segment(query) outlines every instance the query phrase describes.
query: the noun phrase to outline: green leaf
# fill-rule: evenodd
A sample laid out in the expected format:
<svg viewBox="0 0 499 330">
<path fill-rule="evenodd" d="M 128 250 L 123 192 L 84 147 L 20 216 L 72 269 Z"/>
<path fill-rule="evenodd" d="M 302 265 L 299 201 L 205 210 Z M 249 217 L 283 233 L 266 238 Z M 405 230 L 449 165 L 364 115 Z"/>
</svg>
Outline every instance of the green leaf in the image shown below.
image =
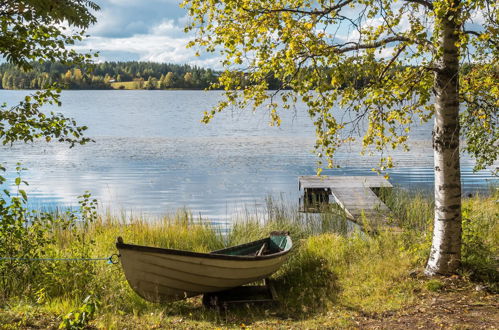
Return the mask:
<svg viewBox="0 0 499 330">
<path fill-rule="evenodd" d="M 24 201 L 27 201 L 28 199 L 27 195 L 25 191 L 26 190 L 19 190 L 19 192 L 21 195 Z"/>
</svg>

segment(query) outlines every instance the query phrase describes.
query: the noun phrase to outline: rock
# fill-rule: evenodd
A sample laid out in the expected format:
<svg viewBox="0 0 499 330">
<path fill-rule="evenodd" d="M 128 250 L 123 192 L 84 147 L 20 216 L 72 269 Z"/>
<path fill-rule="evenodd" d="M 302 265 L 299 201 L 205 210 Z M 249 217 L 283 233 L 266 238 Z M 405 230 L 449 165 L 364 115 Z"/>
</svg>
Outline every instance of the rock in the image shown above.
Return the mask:
<svg viewBox="0 0 499 330">
<path fill-rule="evenodd" d="M 485 291 L 487 290 L 487 286 L 479 284 L 475 286 L 475 290 L 478 291 Z"/>
</svg>

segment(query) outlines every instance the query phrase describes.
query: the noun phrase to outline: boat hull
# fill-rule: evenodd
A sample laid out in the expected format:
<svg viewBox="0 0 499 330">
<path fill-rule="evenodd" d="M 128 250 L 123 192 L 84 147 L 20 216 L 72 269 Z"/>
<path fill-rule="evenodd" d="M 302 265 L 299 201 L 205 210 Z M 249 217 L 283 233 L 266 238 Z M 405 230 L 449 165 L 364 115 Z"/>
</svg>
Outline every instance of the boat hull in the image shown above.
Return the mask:
<svg viewBox="0 0 499 330">
<path fill-rule="evenodd" d="M 291 245 L 291 241 L 288 236 L 289 241 L 283 250 L 273 254 L 257 256 L 243 256 L 219 254 L 223 251 L 215 253 L 196 253 L 192 252 L 148 247 L 117 243 L 121 261 L 127 280 L 132 288 L 144 299 L 154 302 L 173 301 L 201 294 L 226 290 L 266 278 L 275 272 L 285 261 Z"/>
</svg>

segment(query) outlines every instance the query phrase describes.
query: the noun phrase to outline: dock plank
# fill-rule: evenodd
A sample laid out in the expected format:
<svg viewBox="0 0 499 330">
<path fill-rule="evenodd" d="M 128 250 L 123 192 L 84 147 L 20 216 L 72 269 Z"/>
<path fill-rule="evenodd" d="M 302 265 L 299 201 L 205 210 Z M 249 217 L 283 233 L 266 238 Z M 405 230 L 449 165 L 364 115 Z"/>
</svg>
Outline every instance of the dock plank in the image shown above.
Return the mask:
<svg viewBox="0 0 499 330">
<path fill-rule="evenodd" d="M 357 187 L 362 187 L 379 188 L 384 187 L 391 188 L 392 186 L 388 180 L 381 176 L 299 176 L 299 189 L 316 188 L 350 187 L 352 188 Z"/>
<path fill-rule="evenodd" d="M 388 180 L 381 176 L 299 176 L 299 190 L 312 191 L 315 189 L 329 189 L 330 193 L 334 200 L 345 212 L 348 218 L 360 224 L 363 221 L 360 215 L 364 214 L 369 222 L 369 225 L 377 227 L 386 227 L 386 221 L 390 212 L 389 208 L 382 202 L 371 188 L 391 188 L 392 186 Z"/>
<path fill-rule="evenodd" d="M 388 208 L 374 193 L 370 188 L 364 187 L 335 187 L 330 190 L 335 200 L 345 211 L 352 220 L 356 220 L 364 212 L 365 216 L 376 214 L 385 213 L 390 212 Z"/>
</svg>

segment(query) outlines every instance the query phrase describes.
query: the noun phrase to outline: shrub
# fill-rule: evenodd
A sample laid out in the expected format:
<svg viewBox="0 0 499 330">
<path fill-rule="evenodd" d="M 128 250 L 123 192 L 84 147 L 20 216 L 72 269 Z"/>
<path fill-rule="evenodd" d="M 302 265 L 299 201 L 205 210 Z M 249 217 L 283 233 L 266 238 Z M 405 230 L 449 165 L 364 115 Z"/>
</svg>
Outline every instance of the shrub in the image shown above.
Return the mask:
<svg viewBox="0 0 499 330">
<path fill-rule="evenodd" d="M 57 261 L 56 258 L 89 258 L 94 241 L 87 236 L 88 227 L 97 217 L 96 211 L 97 201 L 92 199 L 89 193 L 80 196 L 80 207 L 78 212 L 68 211 L 60 213 L 29 210 L 27 206 L 28 196 L 21 186 L 29 184 L 21 179 L 21 174 L 25 169 L 18 164 L 16 168 L 17 174 L 15 181 L 16 193 L 5 188 L 0 195 L 0 258 L 0 298 L 6 300 L 13 296 L 26 298 L 35 298 L 37 294 L 42 291 L 44 295 L 55 296 L 70 292 L 77 295 L 86 289 L 95 273 L 93 265 L 88 262 Z M 0 184 L 4 184 L 7 180 L 0 176 Z M 64 237 L 65 241 L 61 241 L 60 237 Z"/>
</svg>

